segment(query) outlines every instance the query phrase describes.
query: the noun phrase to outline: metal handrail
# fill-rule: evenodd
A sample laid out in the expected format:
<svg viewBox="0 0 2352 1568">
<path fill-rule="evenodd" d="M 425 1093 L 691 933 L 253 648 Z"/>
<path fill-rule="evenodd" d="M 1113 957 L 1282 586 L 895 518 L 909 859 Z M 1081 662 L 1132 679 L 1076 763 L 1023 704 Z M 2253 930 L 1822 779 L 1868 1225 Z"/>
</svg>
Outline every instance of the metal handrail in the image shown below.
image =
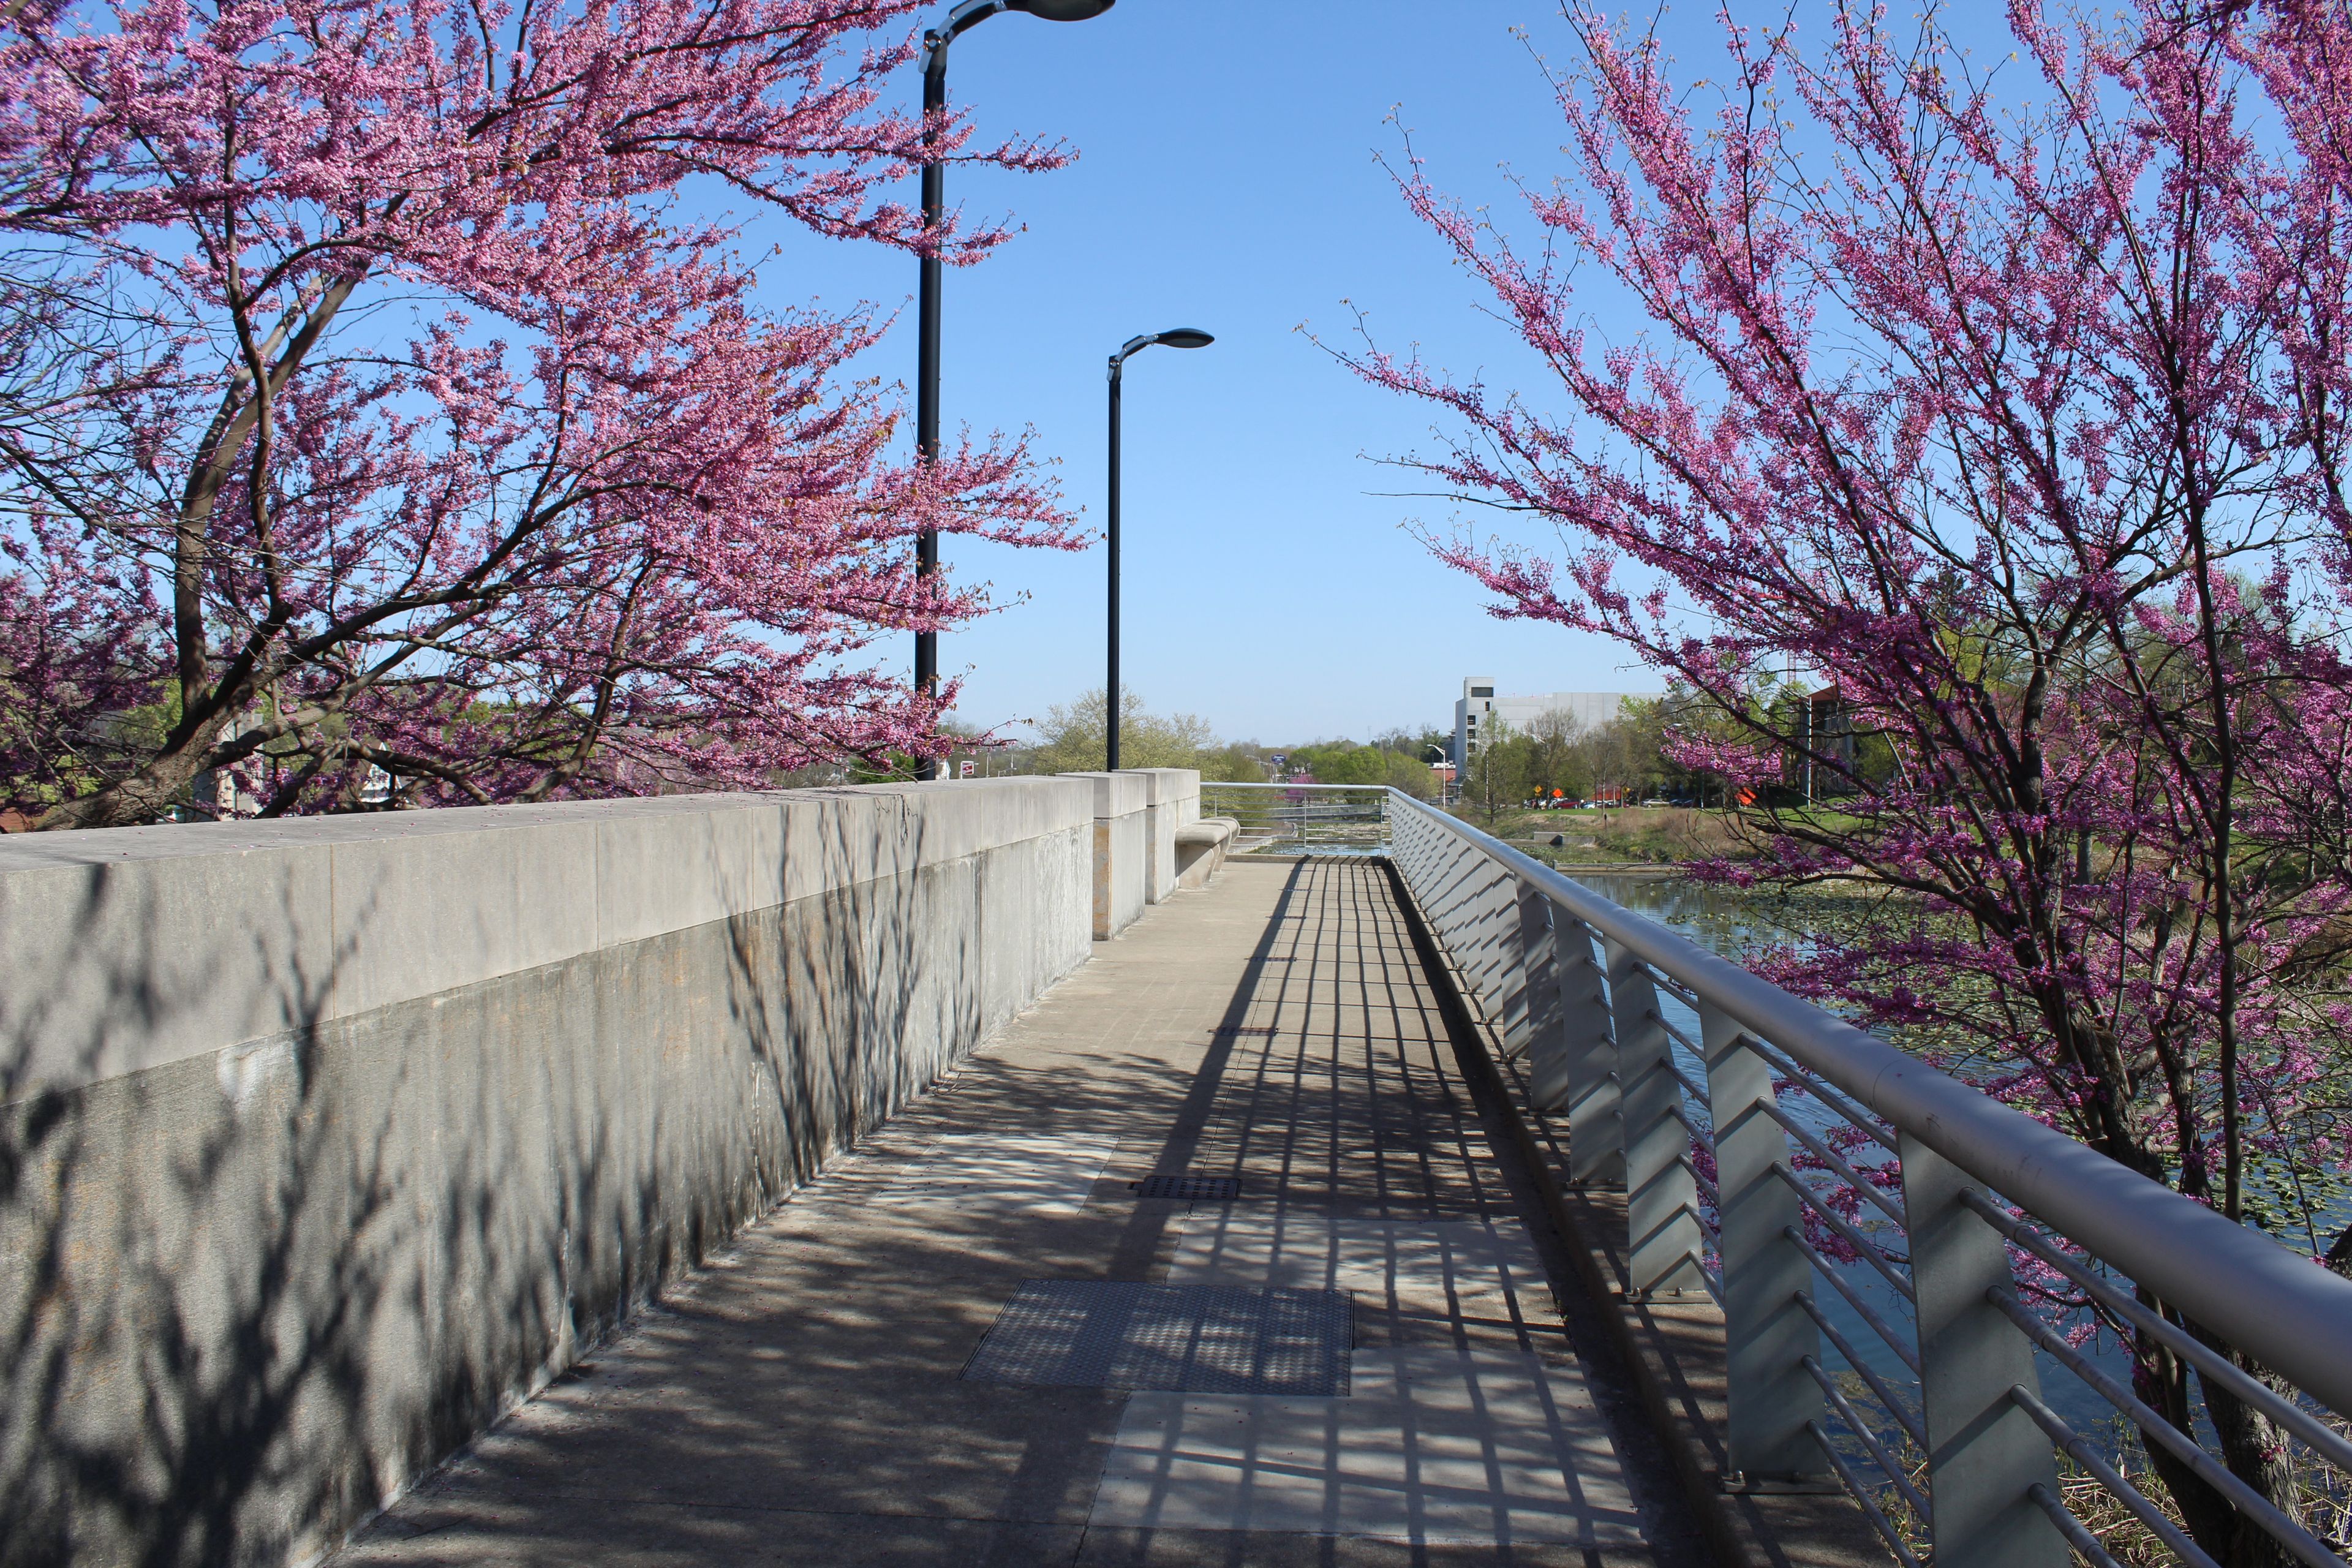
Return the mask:
<svg viewBox="0 0 2352 1568">
<path fill-rule="evenodd" d="M 1515 871 L 1519 879 L 1773 1045 L 1874 1113 L 2339 1412 L 2352 1415 L 2352 1282 L 1994 1100 L 1687 940 L 1601 898 L 1560 873 L 1463 822 L 1396 791 L 1391 805 L 1414 812 Z"/>
<path fill-rule="evenodd" d="M 1243 852 L 1333 852 L 1360 855 L 1382 853 L 1390 847 L 1390 787 L 1385 785 L 1332 785 L 1290 782 L 1208 782 L 1202 784 L 1203 810 L 1236 818 L 1244 836 Z"/>
<path fill-rule="evenodd" d="M 1768 1478 L 1819 1476 L 1825 1458 L 1904 1562 L 1914 1553 L 1822 1423 L 1833 1416 L 1885 1471 L 1890 1451 L 1802 1346 L 1816 1328 L 1856 1370 L 1906 1438 L 1927 1452 L 1927 1491 L 1889 1475 L 1941 1561 L 2055 1568 L 2091 1537 L 2058 1495 L 2053 1448 L 2082 1463 L 2083 1440 L 2039 1403 L 2035 1346 L 2112 1403 L 2115 1383 L 2019 1306 L 2007 1243 L 2057 1268 L 2113 1310 L 2126 1295 L 2043 1240 L 2044 1230 L 2300 1388 L 2279 1394 L 2136 1301 L 2123 1316 L 2160 1339 L 2296 1436 L 2317 1459 L 2351 1470 L 2349 1445 L 2296 1398 L 2352 1413 L 2352 1284 L 1638 915 L 1622 909 L 1495 837 L 1399 793 L 1386 806 L 1391 856 L 1508 1062 L 1524 1059 L 1538 1110 L 1565 1112 L 1572 1180 L 1623 1180 L 1627 1194 L 1623 1289 L 1629 1300 L 1695 1289 L 1742 1308 L 1725 1316 L 1731 1469 Z M 1906 1410 L 1796 1281 L 1816 1272 L 1919 1380 L 1921 1417 Z M 1905 1230 L 1908 1258 L 1889 1258 L 1798 1173 L 1791 1141 Z M 2312 1568 L 2352 1568 L 2293 1520 L 2240 1482 L 2221 1488 L 2241 1516 Z M 1801 1093 L 1895 1156 L 1882 1173 L 1862 1173 L 1780 1107 L 1782 1093 Z M 1908 1334 L 1885 1320 L 1807 1236 L 1808 1211 L 1895 1291 L 1922 1328 Z M 2126 1394 L 2118 1409 L 2207 1479 L 2229 1474 L 2195 1439 Z M 2148 1503 L 2104 1462 L 2083 1469 L 2146 1523 Z M 1665 1019 L 1661 995 L 1698 1015 L 1696 1031 Z M 1790 1310 L 1811 1324 L 1802 1335 L 1772 1325 Z M 1713 1158 L 1717 1180 L 1701 1176 L 1693 1151 Z M 1698 1058 L 1704 1082 L 1685 1072 L 1677 1053 Z M 1880 1176 L 1903 1184 L 1900 1201 L 1878 1189 Z"/>
</svg>

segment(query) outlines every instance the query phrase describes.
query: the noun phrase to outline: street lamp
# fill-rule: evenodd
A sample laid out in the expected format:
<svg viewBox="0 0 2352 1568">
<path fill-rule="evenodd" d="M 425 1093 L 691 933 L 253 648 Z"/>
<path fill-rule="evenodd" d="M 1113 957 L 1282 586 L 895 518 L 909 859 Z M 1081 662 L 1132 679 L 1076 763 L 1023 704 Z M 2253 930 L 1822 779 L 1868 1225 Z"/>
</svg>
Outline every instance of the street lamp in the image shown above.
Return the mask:
<svg viewBox="0 0 2352 1568">
<path fill-rule="evenodd" d="M 1108 579 L 1107 714 L 1107 769 L 1116 772 L 1119 767 L 1119 600 L 1120 442 L 1122 372 L 1125 360 L 1154 343 L 1181 349 L 1198 349 L 1214 342 L 1211 334 L 1197 329 L 1180 328 L 1130 339 L 1108 361 L 1108 494 L 1107 534 Z"/>
<path fill-rule="evenodd" d="M 1011 10 L 1057 22 L 1085 21 L 1107 13 L 1116 0 L 963 0 L 951 10 L 942 27 L 926 31 L 923 94 L 925 157 L 921 183 L 922 226 L 928 236 L 942 226 L 944 211 L 944 163 L 929 154 L 936 142 L 937 124 L 947 104 L 946 72 L 949 47 L 961 34 L 1000 12 Z M 934 251 L 920 258 L 919 297 L 919 367 L 917 402 L 918 463 L 927 468 L 937 462 L 940 449 L 940 304 L 944 266 Z M 927 695 L 937 694 L 937 633 L 917 632 L 914 675 L 916 689 Z M 927 584 L 939 570 L 939 540 L 935 530 L 924 529 L 918 538 L 918 582 Z M 919 766 L 918 778 L 936 778 L 937 763 L 928 759 Z"/>
</svg>

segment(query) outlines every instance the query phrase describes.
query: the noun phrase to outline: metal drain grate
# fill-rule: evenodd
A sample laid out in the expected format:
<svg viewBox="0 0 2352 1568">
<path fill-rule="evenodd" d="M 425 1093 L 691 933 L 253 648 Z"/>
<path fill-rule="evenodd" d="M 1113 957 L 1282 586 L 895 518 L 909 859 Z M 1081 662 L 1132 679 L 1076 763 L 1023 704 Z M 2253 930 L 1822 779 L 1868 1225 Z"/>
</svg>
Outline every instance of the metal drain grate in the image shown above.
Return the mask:
<svg viewBox="0 0 2352 1568">
<path fill-rule="evenodd" d="M 1139 1199 L 1161 1199 L 1230 1200 L 1239 1197 L 1238 1178 L 1182 1175 L 1155 1175 L 1129 1184 Z"/>
<path fill-rule="evenodd" d="M 1113 1281 L 1028 1281 L 1004 1309 L 963 1371 L 968 1381 L 1054 1386 L 1107 1387 L 1202 1394 L 1331 1396 L 1346 1395 L 1352 1329 L 1350 1299 L 1344 1292 L 1158 1285 Z"/>
<path fill-rule="evenodd" d="M 1213 1036 L 1222 1037 L 1245 1036 L 1272 1037 L 1277 1033 L 1276 1027 L 1269 1026 L 1217 1026 L 1211 1031 Z"/>
</svg>

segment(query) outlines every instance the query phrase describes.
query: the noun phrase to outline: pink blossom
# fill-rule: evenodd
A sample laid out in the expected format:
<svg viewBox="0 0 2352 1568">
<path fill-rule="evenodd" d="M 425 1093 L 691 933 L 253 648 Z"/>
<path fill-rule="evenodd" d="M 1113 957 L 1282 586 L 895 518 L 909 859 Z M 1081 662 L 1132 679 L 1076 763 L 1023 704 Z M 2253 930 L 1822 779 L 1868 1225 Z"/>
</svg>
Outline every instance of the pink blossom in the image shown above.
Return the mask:
<svg viewBox="0 0 2352 1568">
<path fill-rule="evenodd" d="M 842 368 L 879 330 L 868 314 L 765 309 L 753 292 L 761 262 L 694 204 L 709 195 L 783 213 L 818 233 L 975 260 L 1005 237 L 997 226 L 926 234 L 901 198 L 924 152 L 1042 170 L 1066 154 L 1028 142 L 971 153 L 961 121 L 926 125 L 878 107 L 880 79 L 912 59 L 911 0 L 580 0 L 562 7 L 455 6 L 443 0 L 277 0 L 213 10 L 168 0 L 123 0 L 91 10 L 23 9 L 0 30 L 0 217 L 20 243 L 0 284 L 0 343 L 13 346 L 28 416 L 5 426 L 16 563 L 0 582 L 0 679 L 24 690 L 25 739 L 11 738 L 6 792 L 56 826 L 152 818 L 207 769 L 241 777 L 269 813 L 354 807 L 372 768 L 389 773 L 393 805 L 758 785 L 812 759 L 939 753 L 943 707 L 871 667 L 877 637 L 957 624 L 988 607 L 982 589 L 915 576 L 910 542 L 927 528 L 1046 547 L 1079 542 L 1017 437 L 963 443 L 926 470 L 892 457 L 898 406 Z"/>
</svg>

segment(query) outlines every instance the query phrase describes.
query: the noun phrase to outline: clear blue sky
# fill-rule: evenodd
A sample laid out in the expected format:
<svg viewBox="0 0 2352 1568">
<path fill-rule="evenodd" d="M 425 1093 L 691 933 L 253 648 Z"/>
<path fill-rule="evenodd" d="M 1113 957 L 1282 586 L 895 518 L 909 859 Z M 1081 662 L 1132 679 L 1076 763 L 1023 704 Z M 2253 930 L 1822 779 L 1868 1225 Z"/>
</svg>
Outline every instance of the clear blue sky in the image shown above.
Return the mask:
<svg viewBox="0 0 2352 1568">
<path fill-rule="evenodd" d="M 1402 524 L 1453 525 L 1449 503 L 1388 494 L 1423 487 L 1378 458 L 1432 447 L 1432 411 L 1360 384 L 1299 330 L 1346 342 L 1360 309 L 1382 345 L 1539 391 L 1541 367 L 1481 311 L 1479 291 L 1404 209 L 1374 153 L 1398 153 L 1405 126 L 1443 185 L 1476 202 L 1513 202 L 1499 164 L 1543 181 L 1560 166 L 1559 113 L 1515 24 L 1528 26 L 1537 47 L 1571 47 L 1555 15 L 1530 0 L 1123 0 L 1103 18 L 1070 26 L 1005 13 L 956 45 L 950 86 L 986 138 L 1016 132 L 1066 136 L 1080 160 L 1051 175 L 951 170 L 949 200 L 974 216 L 1009 214 L 1027 229 L 984 265 L 948 274 L 942 393 L 947 430 L 1034 427 L 1071 502 L 1098 531 L 1104 494 L 1104 358 L 1131 334 L 1182 324 L 1215 332 L 1216 345 L 1192 353 L 1154 348 L 1129 364 L 1126 395 L 1123 679 L 1156 710 L 1198 712 L 1226 737 L 1289 742 L 1449 723 L 1463 674 L 1493 674 L 1506 690 L 1655 689 L 1656 679 L 1599 640 L 1492 619 L 1473 583 L 1434 563 Z M 970 672 L 959 716 L 983 726 L 1017 722 L 1102 682 L 1105 587 L 1101 548 L 1073 556 L 950 540 L 951 568 L 1022 602 L 942 642 L 942 668 Z M 772 300 L 870 300 L 901 313 L 897 328 L 859 368 L 911 388 L 915 343 L 910 258 L 761 228 L 786 249 L 761 275 Z M 1472 515 L 1482 532 L 1505 520 Z"/>
</svg>

